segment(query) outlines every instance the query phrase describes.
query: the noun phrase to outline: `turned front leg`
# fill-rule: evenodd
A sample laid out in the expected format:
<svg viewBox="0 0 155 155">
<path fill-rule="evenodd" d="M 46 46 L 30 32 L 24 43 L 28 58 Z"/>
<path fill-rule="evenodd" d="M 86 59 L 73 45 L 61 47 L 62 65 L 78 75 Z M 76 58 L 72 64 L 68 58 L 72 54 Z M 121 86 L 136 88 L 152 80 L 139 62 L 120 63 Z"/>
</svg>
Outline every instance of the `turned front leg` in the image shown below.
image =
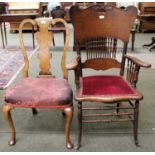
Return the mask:
<svg viewBox="0 0 155 155">
<path fill-rule="evenodd" d="M 81 145 L 82 131 L 82 102 L 78 102 L 78 144 L 76 149 L 80 149 Z"/>
<path fill-rule="evenodd" d="M 10 129 L 11 129 L 11 138 L 8 142 L 9 145 L 14 145 L 16 142 L 16 133 L 13 121 L 11 115 L 10 110 L 11 110 L 10 106 L 6 105 L 4 105 L 3 108 L 3 114 L 8 124 Z"/>
<path fill-rule="evenodd" d="M 64 112 L 66 116 L 66 123 L 65 128 L 66 132 L 65 130 L 66 134 L 66 146 L 68 149 L 72 149 L 73 147 L 73 145 L 70 140 L 70 131 L 73 115 L 73 107 L 69 107 L 65 109 L 64 108 Z"/>
<path fill-rule="evenodd" d="M 135 145 L 137 146 L 141 146 L 140 145 L 138 141 L 138 124 L 139 110 L 139 102 L 137 99 L 135 103 L 134 116 L 134 120 L 133 124 L 134 134 Z"/>
</svg>

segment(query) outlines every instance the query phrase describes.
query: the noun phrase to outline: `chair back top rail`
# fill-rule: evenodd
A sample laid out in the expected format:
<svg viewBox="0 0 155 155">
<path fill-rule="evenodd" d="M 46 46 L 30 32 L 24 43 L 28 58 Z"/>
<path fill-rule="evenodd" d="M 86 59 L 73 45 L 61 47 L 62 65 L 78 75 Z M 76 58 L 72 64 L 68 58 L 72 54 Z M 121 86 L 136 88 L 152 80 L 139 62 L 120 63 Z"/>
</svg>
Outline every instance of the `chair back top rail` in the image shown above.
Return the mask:
<svg viewBox="0 0 155 155">
<path fill-rule="evenodd" d="M 75 35 L 77 42 L 78 43 L 83 43 L 89 38 L 106 37 L 110 37 L 119 39 L 125 42 L 128 42 L 129 40 L 130 31 L 133 24 L 135 18 L 132 13 L 113 7 L 109 7 L 102 15 L 91 9 L 87 9 L 78 11 L 77 12 L 74 17 L 73 23 L 74 27 Z"/>
</svg>

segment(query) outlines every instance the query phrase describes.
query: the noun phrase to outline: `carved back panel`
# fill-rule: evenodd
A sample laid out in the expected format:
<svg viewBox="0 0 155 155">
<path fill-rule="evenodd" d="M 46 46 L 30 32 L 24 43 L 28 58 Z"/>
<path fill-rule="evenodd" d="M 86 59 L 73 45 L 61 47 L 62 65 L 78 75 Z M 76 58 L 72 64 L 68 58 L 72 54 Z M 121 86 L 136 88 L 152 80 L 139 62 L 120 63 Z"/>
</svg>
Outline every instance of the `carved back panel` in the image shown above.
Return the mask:
<svg viewBox="0 0 155 155">
<path fill-rule="evenodd" d="M 100 37 L 108 37 L 117 38 L 125 42 L 128 42 L 129 38 L 130 31 L 133 24 L 134 18 L 134 16 L 130 13 L 126 11 L 118 9 L 114 7 L 110 7 L 112 8 L 107 9 L 103 16 L 101 15 L 96 12 L 96 11 L 89 9 L 82 10 L 78 11 L 74 17 L 74 30 L 76 35 L 76 39 L 78 43 L 86 42 L 84 41 L 88 39 L 89 38 Z"/>
<path fill-rule="evenodd" d="M 27 55 L 25 46 L 24 46 L 22 30 L 24 26 L 26 23 L 30 23 L 34 26 L 38 26 L 38 30 L 35 34 L 35 36 L 39 46 L 39 52 L 38 57 L 40 62 L 39 69 L 40 67 L 39 75 L 52 75 L 51 70 L 51 59 L 52 55 L 50 51 L 51 41 L 52 43 L 53 37 L 53 32 L 48 30 L 48 29 L 51 24 L 54 25 L 59 22 L 63 23 L 65 27 L 66 33 L 66 39 L 62 54 L 61 65 L 62 70 L 63 74 L 63 77 L 67 79 L 68 77 L 68 73 L 66 67 L 66 59 L 68 47 L 69 39 L 69 30 L 68 25 L 64 20 L 59 18 L 55 19 L 49 18 L 37 18 L 34 20 L 30 19 L 26 19 L 21 22 L 19 29 L 20 40 L 20 44 L 22 51 L 25 63 L 23 70 L 23 76 L 26 77 L 28 76 L 29 63 Z"/>
</svg>

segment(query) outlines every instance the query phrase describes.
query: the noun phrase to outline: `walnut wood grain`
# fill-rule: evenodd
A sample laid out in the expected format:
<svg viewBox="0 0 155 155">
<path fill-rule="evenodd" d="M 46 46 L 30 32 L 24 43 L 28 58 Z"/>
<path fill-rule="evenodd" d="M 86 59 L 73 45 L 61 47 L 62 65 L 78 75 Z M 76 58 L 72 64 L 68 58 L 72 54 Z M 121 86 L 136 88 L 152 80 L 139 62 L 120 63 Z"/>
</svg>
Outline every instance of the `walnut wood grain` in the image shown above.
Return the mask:
<svg viewBox="0 0 155 155">
<path fill-rule="evenodd" d="M 19 33 L 20 45 L 21 49 L 24 59 L 25 65 L 24 63 L 23 72 L 23 77 L 28 77 L 29 62 L 28 57 L 25 46 L 24 44 L 22 31 L 25 24 L 27 23 L 31 23 L 33 25 L 37 24 L 36 23 L 34 20 L 30 19 L 26 19 L 22 21 L 19 27 Z"/>
<path fill-rule="evenodd" d="M 66 59 L 68 50 L 69 40 L 70 35 L 69 31 L 69 27 L 66 21 L 60 18 L 56 18 L 58 19 L 53 19 L 52 24 L 58 23 L 61 22 L 63 23 L 65 27 L 66 35 L 65 42 L 63 50 L 61 62 L 61 66 L 63 74 L 63 77 L 67 79 L 68 79 L 68 71 L 66 67 Z"/>
<path fill-rule="evenodd" d="M 26 49 L 24 45 L 23 38 L 22 30 L 24 25 L 27 23 L 31 23 L 32 25 L 36 25 L 39 27 L 39 31 L 35 33 L 36 40 L 38 41 L 39 47 L 39 53 L 38 57 L 40 61 L 40 68 L 39 75 L 51 75 L 51 64 L 50 66 L 51 60 L 51 53 L 49 49 L 50 49 L 51 42 L 53 38 L 53 34 L 51 30 L 49 33 L 48 29 L 51 24 L 53 25 L 57 23 L 63 23 L 65 28 L 64 28 L 66 32 L 66 36 L 65 43 L 63 50 L 61 62 L 61 66 L 63 74 L 63 77 L 67 79 L 68 77 L 68 71 L 66 67 L 66 59 L 68 47 L 69 41 L 69 30 L 68 25 L 64 20 L 59 18 L 55 19 L 49 18 L 36 18 L 36 20 L 28 19 L 23 20 L 20 25 L 19 29 L 20 43 L 22 51 L 23 57 L 24 55 L 24 60 L 25 64 L 23 70 L 23 75 L 24 77 L 28 77 L 28 73 L 29 65 L 28 57 L 26 51 Z"/>
<path fill-rule="evenodd" d="M 30 19 L 26 19 L 21 22 L 19 29 L 20 44 L 22 51 L 23 56 L 24 58 L 23 77 L 28 77 L 29 63 L 29 62 L 26 49 L 24 45 L 22 30 L 25 24 L 29 23 L 33 25 L 34 26 L 38 27 L 38 31 L 35 34 L 36 39 L 38 43 L 39 48 L 38 49 L 38 56 L 40 65 L 39 66 L 39 75 L 35 77 L 38 78 L 52 78 L 56 77 L 52 75 L 51 68 L 51 59 L 52 55 L 50 49 L 51 43 L 53 39 L 53 32 L 49 30 L 49 26 L 54 25 L 59 22 L 60 24 L 60 22 L 64 25 L 63 30 L 67 31 L 66 32 L 66 35 L 65 42 L 62 54 L 61 63 L 61 67 L 63 74 L 63 78 L 67 79 L 68 77 L 68 71 L 66 67 L 66 58 L 68 49 L 69 39 L 69 29 L 68 25 L 64 20 L 59 18 L 55 19 L 49 18 L 37 18 L 34 20 Z M 62 105 L 58 103 L 54 103 L 54 107 L 50 100 L 47 107 L 46 103 L 44 106 L 46 106 L 43 108 L 58 109 L 64 112 L 66 116 L 66 123 L 65 127 L 66 133 L 66 146 L 68 149 L 72 149 L 74 145 L 71 143 L 70 138 L 70 131 L 73 114 L 73 101 L 69 104 L 68 105 L 67 100 L 71 98 L 70 97 L 71 94 L 70 91 L 67 97 L 62 96 L 65 94 L 58 94 L 56 93 L 52 95 L 58 95 L 57 98 L 62 97 L 66 103 L 65 105 L 65 103 L 61 106 Z M 10 111 L 10 107 L 14 107 L 18 108 L 18 104 L 14 103 L 14 104 L 10 103 L 6 103 L 3 108 L 3 112 L 9 124 L 11 131 L 11 139 L 9 142 L 10 145 L 16 144 L 15 143 L 16 134 L 13 122 L 11 116 Z M 33 110 L 33 114 L 36 114 L 37 111 L 34 108 L 42 108 L 35 104 L 31 103 L 33 104 L 27 107 L 28 108 L 33 108 L 32 110 Z M 21 104 L 23 103 L 20 103 L 19 108 L 24 107 L 26 106 Z M 66 89 L 70 89 L 68 85 Z M 49 100 L 48 96 L 46 100 Z M 59 104 L 56 107 L 55 104 Z M 51 86 L 52 88 L 50 89 L 55 89 Z M 34 97 L 32 93 L 32 98 Z M 54 100 L 53 102 L 58 102 Z M 49 105 L 50 103 L 51 105 L 50 107 Z M 32 101 L 35 102 L 35 100 Z M 18 98 L 17 101 L 18 103 Z M 32 99 L 27 99 L 30 100 Z"/>
<path fill-rule="evenodd" d="M 66 147 L 69 149 L 71 149 L 75 146 L 71 143 L 70 136 L 70 132 L 71 124 L 73 116 L 73 107 L 71 107 L 73 106 L 69 107 L 65 109 L 64 109 L 63 113 L 64 111 L 66 118 L 66 127 L 65 125 L 66 131 Z"/>
<path fill-rule="evenodd" d="M 51 19 L 50 21 L 48 18 L 43 19 L 45 18 L 39 18 L 35 20 L 37 21 L 36 22 L 39 27 L 39 31 L 35 34 L 36 39 L 39 45 L 39 53 L 38 57 L 40 61 L 40 69 L 39 74 L 42 75 L 48 75 L 52 74 L 50 70 L 51 64 L 50 66 L 51 55 L 49 50 L 50 48 L 51 43 L 53 39 L 53 33 L 48 31 L 48 28 L 50 24 Z"/>
<path fill-rule="evenodd" d="M 4 103 L 3 109 L 3 113 L 6 120 L 11 131 L 11 138 L 8 142 L 9 145 L 14 145 L 16 142 L 16 133 L 13 121 L 11 115 L 11 109 L 12 109 L 9 105 L 5 105 Z"/>
</svg>

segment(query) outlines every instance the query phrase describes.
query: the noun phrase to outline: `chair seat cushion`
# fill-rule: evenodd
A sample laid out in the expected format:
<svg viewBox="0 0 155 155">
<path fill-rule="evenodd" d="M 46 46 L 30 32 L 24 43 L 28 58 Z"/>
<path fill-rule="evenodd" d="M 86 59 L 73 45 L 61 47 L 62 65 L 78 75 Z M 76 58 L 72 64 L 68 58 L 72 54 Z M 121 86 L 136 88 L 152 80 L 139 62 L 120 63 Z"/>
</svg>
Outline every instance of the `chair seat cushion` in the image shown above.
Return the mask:
<svg viewBox="0 0 155 155">
<path fill-rule="evenodd" d="M 81 87 L 78 92 L 76 98 L 78 100 L 97 100 L 105 102 L 110 102 L 123 100 L 134 99 L 141 99 L 142 97 L 142 95 L 136 90 L 121 76 L 114 76 L 108 75 L 110 76 L 103 75 L 104 76 L 100 75 L 96 76 L 92 76 L 84 77 L 82 78 Z"/>
<path fill-rule="evenodd" d="M 26 78 L 22 80 L 14 86 L 6 91 L 5 96 L 5 103 L 12 104 L 17 106 L 26 107 L 40 107 L 44 108 L 49 107 L 60 106 L 70 104 L 72 103 L 73 94 L 71 89 L 69 85 L 67 80 L 63 79 L 55 78 Z"/>
</svg>

